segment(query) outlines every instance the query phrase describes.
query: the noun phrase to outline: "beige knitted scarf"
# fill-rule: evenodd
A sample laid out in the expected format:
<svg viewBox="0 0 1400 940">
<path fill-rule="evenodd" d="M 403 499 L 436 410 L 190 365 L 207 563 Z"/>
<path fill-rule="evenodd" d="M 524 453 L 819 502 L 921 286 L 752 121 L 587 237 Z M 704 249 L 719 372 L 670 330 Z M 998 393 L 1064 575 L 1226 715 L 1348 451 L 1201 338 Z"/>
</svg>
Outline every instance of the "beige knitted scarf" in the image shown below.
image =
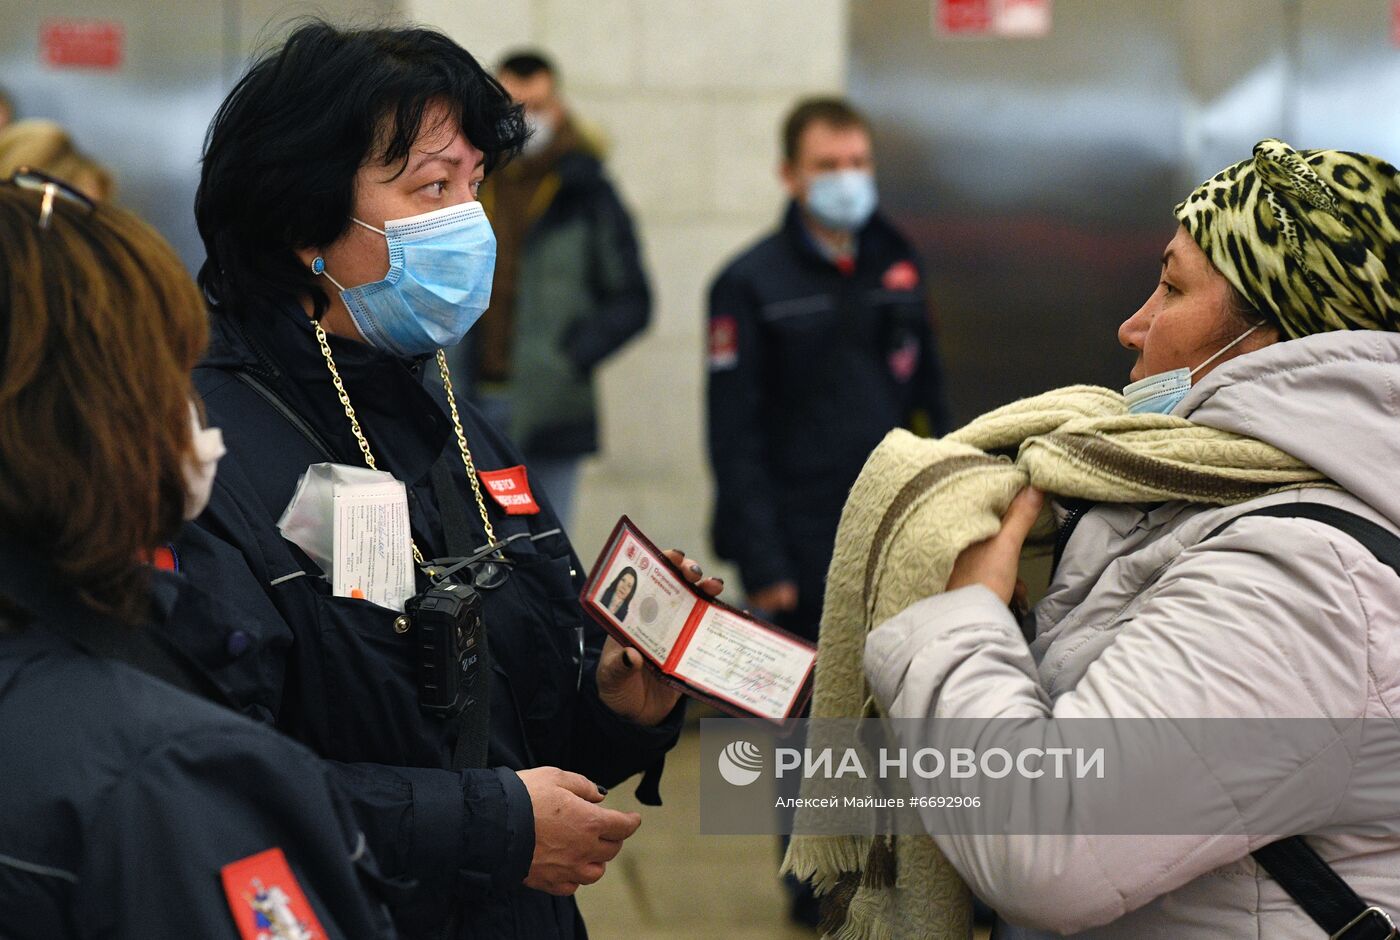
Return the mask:
<svg viewBox="0 0 1400 940">
<path fill-rule="evenodd" d="M 987 414 L 940 440 L 926 440 L 900 430 L 890 433 L 868 459 L 844 506 L 827 582 L 812 707 L 813 718 L 858 718 L 876 714 L 862 675 L 865 634 L 915 601 L 942 592 L 959 552 L 995 534 L 1012 498 L 1029 483 L 1054 496 L 1127 503 L 1180 500 L 1219 505 L 1238 503 L 1273 491 L 1321 481 L 1321 475 L 1270 445 L 1163 414 L 1128 415 L 1121 395 L 1104 387 L 1072 386 L 1012 403 Z M 824 900 L 824 934 L 837 940 L 963 940 L 971 935 L 970 897 L 959 876 L 928 836 L 794 836 L 782 869 L 812 883 Z M 841 796 L 847 783 L 815 777 L 803 781 L 802 797 Z M 798 810 L 798 831 L 821 831 L 814 810 Z M 824 741 L 819 721 L 807 747 L 849 747 L 852 741 Z M 1047 510 L 1031 537 L 1046 540 L 1055 528 Z M 988 453 L 1015 449 L 1015 459 Z"/>
</svg>

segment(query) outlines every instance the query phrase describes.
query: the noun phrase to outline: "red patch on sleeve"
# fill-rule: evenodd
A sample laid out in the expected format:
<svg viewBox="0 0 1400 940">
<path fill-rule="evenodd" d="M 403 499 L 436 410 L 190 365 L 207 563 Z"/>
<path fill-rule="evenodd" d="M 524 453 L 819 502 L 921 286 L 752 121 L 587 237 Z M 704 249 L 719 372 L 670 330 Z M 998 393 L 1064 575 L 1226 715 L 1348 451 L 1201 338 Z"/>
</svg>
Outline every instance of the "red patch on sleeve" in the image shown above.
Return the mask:
<svg viewBox="0 0 1400 940">
<path fill-rule="evenodd" d="M 882 285 L 886 290 L 897 291 L 906 291 L 915 289 L 921 283 L 917 267 L 910 260 L 902 260 L 891 265 L 882 276 Z"/>
<path fill-rule="evenodd" d="M 152 554 L 152 564 L 160 570 L 174 572 L 179 570 L 178 560 L 173 545 L 169 544 L 156 548 Z"/>
<path fill-rule="evenodd" d="M 226 897 L 242 940 L 326 940 L 327 934 L 317 918 L 291 870 L 281 849 L 275 847 L 224 866 L 220 871 Z"/>
<path fill-rule="evenodd" d="M 485 485 L 488 492 L 498 505 L 502 507 L 508 515 L 532 515 L 540 513 L 540 507 L 533 496 L 529 485 L 526 467 L 521 466 L 491 471 L 478 471 L 478 476 Z"/>
<path fill-rule="evenodd" d="M 711 317 L 709 324 L 709 353 L 708 358 L 710 370 L 720 370 L 732 368 L 738 363 L 738 333 L 737 322 L 734 316 L 726 314 Z"/>
</svg>

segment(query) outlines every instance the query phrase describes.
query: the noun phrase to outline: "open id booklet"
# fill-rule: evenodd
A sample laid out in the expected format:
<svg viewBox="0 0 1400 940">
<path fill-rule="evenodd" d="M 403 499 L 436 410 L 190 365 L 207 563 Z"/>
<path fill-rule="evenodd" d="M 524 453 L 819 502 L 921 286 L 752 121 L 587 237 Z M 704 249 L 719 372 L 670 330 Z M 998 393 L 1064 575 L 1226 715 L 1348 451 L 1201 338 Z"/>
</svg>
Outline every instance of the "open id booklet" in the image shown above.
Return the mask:
<svg viewBox="0 0 1400 940">
<path fill-rule="evenodd" d="M 581 601 L 585 611 L 620 642 L 640 651 L 658 671 L 686 692 L 729 713 L 784 730 L 794 725 L 811 691 L 816 645 L 711 597 L 692 585 L 624 515 L 615 527 L 584 585 Z"/>
</svg>

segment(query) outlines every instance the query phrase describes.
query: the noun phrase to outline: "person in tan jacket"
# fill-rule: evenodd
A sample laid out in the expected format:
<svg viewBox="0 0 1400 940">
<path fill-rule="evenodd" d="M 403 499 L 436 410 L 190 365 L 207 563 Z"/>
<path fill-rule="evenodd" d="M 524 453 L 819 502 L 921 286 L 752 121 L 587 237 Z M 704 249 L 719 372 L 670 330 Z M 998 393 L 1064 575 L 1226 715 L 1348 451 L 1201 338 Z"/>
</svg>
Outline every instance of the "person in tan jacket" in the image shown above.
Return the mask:
<svg viewBox="0 0 1400 940">
<path fill-rule="evenodd" d="M 1063 515 L 1060 556 L 1048 591 L 1031 614 L 1029 645 L 1010 609 L 1020 549 L 1046 497 L 1029 488 L 1010 506 L 1000 534 L 961 553 L 945 592 L 918 602 L 870 632 L 864 670 L 879 706 L 893 719 L 1015 718 L 1023 730 L 1049 741 L 1074 719 L 1323 719 L 1336 731 L 1328 746 L 1301 760 L 1286 748 L 1254 777 L 1251 795 L 1218 786 L 1219 803 L 1235 807 L 1241 824 L 1228 831 L 1164 835 L 931 833 L 971 889 L 1000 913 L 1000 938 L 1320 938 L 1329 935 L 1250 854 L 1283 836 L 1300 835 L 1367 904 L 1400 913 L 1400 790 L 1400 577 L 1371 550 L 1333 524 L 1287 515 L 1300 502 L 1340 508 L 1378 527 L 1388 540 L 1400 526 L 1400 175 L 1376 157 L 1263 141 L 1251 157 L 1207 181 L 1175 210 L 1180 227 L 1164 253 L 1161 277 L 1144 306 L 1120 326 L 1119 339 L 1138 356 L 1125 394 L 1130 411 L 1167 413 L 1273 445 L 1323 474 L 1332 484 L 1286 490 L 1226 508 L 1183 502 L 1091 505 Z M 1202 762 L 1146 752 L 1123 785 L 1170 793 L 1199 787 Z M 1266 802 L 1288 830 L 1265 835 L 1245 822 Z M 1387 935 L 1379 915 L 1343 934 L 1347 939 Z M 1251 515 L 1267 505 L 1284 516 Z M 1096 808 L 1077 806 L 1092 823 Z"/>
</svg>

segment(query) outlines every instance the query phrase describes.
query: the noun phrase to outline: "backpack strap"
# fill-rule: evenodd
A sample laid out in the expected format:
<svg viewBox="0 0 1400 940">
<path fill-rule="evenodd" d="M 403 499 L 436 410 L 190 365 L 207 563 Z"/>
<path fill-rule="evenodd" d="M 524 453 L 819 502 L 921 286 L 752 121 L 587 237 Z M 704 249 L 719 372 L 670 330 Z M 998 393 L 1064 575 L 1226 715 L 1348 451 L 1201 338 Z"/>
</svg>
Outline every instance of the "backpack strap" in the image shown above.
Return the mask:
<svg viewBox="0 0 1400 940">
<path fill-rule="evenodd" d="M 1380 561 L 1400 574 L 1400 536 L 1369 520 L 1348 511 L 1327 504 L 1299 502 L 1270 505 L 1240 514 L 1220 524 L 1207 535 L 1206 539 L 1215 537 L 1239 519 L 1257 516 L 1310 519 L 1332 526 L 1357 541 Z"/>
<path fill-rule="evenodd" d="M 1364 901 L 1301 836 L 1295 835 L 1272 843 L 1252 853 L 1255 859 L 1329 936 L 1330 940 L 1392 940 L 1400 935 L 1387 912 Z M 1400 576 L 1400 537 L 1374 522 L 1340 508 L 1320 503 L 1285 503 L 1264 507 L 1240 514 L 1220 524 L 1207 535 L 1206 540 L 1218 535 L 1238 519 L 1254 516 L 1309 519 L 1332 526 L 1355 540 Z"/>
</svg>

